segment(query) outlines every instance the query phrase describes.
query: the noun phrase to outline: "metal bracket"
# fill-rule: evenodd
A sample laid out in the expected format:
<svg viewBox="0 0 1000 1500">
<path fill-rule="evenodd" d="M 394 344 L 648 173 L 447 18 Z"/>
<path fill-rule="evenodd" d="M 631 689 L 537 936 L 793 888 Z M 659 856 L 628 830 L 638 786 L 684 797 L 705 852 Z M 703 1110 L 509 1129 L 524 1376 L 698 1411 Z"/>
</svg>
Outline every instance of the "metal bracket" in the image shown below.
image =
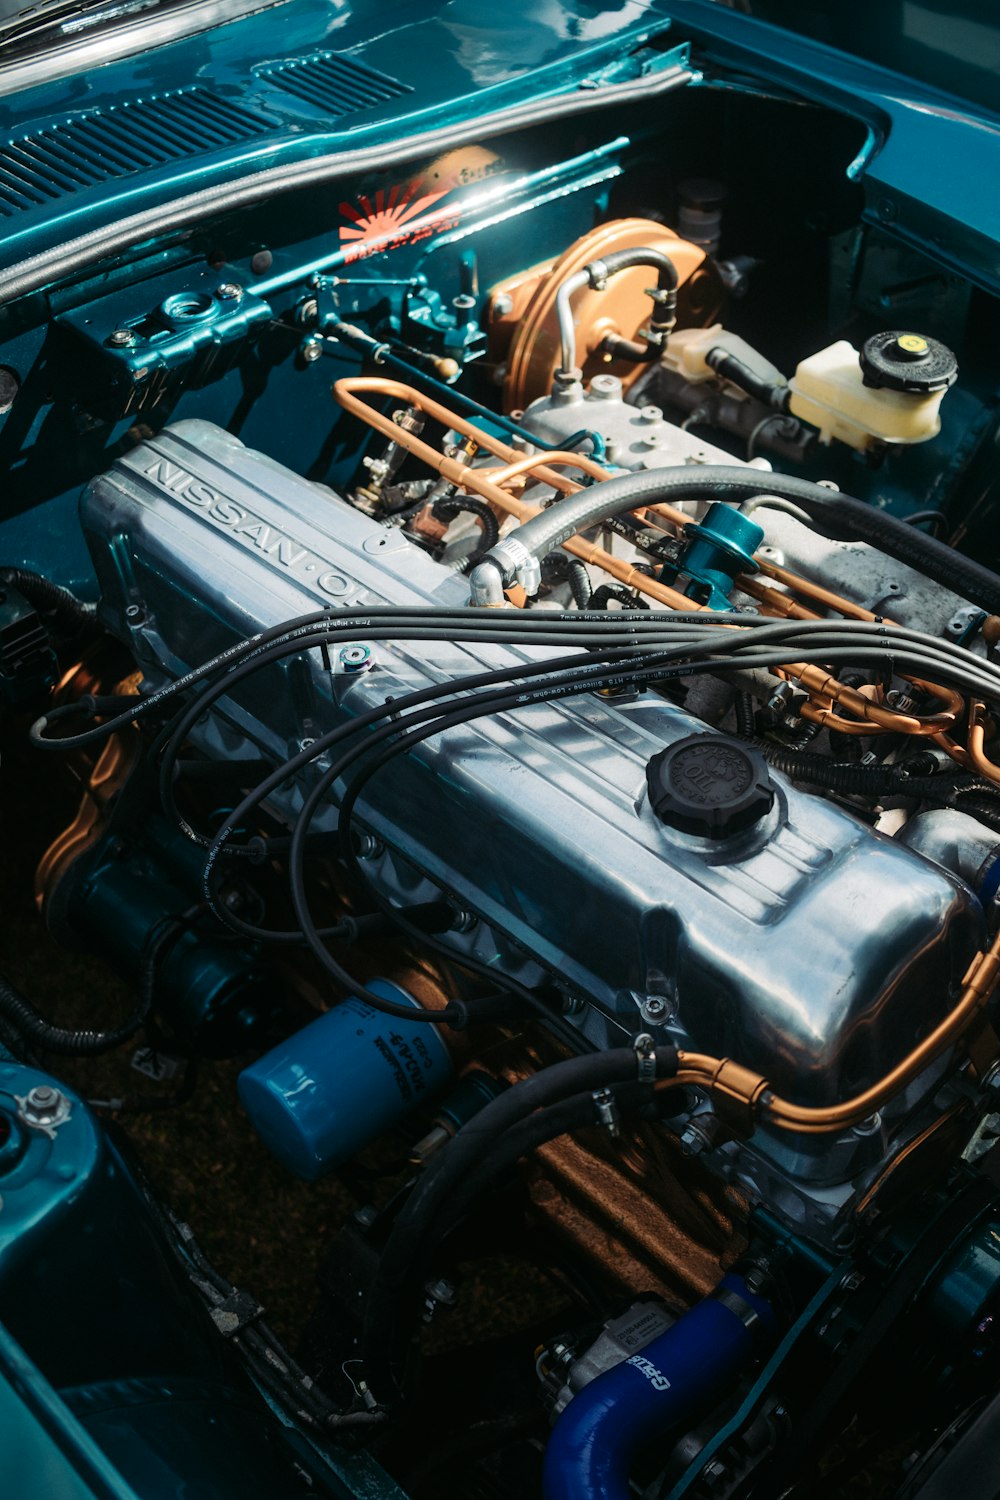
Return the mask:
<svg viewBox="0 0 1000 1500">
<path fill-rule="evenodd" d="M 603 1088 L 592 1091 L 592 1098 L 594 1102 L 599 1124 L 606 1128 L 612 1138 L 617 1139 L 620 1135 L 620 1118 L 616 1102 L 610 1089 Z"/>
</svg>

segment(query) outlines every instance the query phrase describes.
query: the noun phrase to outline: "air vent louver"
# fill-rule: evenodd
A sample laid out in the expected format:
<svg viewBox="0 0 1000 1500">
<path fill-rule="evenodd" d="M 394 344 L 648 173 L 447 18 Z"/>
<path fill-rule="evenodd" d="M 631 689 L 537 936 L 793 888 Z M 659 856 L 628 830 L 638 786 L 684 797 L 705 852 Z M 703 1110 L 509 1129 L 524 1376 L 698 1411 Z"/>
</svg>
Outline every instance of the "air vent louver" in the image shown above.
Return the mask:
<svg viewBox="0 0 1000 1500">
<path fill-rule="evenodd" d="M 9 217 L 74 192 L 201 153 L 218 150 L 273 129 L 273 123 L 243 107 L 196 87 L 142 100 L 75 118 L 0 146 L 0 216 Z"/>
<path fill-rule="evenodd" d="M 331 117 L 341 117 L 399 97 L 412 92 L 411 87 L 344 56 L 331 52 L 323 52 L 257 69 L 258 77 L 272 87 L 286 92 Z"/>
</svg>

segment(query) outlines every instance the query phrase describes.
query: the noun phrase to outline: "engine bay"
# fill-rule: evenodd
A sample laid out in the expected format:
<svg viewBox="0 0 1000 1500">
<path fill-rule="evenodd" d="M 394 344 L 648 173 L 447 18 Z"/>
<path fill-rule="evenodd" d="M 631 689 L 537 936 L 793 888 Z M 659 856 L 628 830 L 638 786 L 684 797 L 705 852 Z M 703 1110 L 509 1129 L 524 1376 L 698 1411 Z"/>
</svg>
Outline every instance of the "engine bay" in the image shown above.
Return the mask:
<svg viewBox="0 0 1000 1500">
<path fill-rule="evenodd" d="M 122 1472 L 166 1448 L 190 1495 L 327 1493 L 570 1500 L 865 1493 L 914 1498 L 995 1380 L 1000 1218 L 995 1192 L 1000 806 L 995 298 L 869 219 L 849 168 L 865 144 L 855 121 L 796 101 L 736 89 L 673 94 L 645 108 L 565 120 L 261 204 L 154 244 L 10 317 L 0 353 L 0 442 L 7 452 L 0 641 L 11 938 L 0 989 L 0 1317 Z M 212 1193 L 242 1158 L 282 1195 Z M 224 1436 L 226 1480 L 190 1477 Z M 52 1338 L 64 1301 L 76 1352 L 67 1359 Z M 156 1379 L 187 1393 L 158 1406 Z"/>
</svg>

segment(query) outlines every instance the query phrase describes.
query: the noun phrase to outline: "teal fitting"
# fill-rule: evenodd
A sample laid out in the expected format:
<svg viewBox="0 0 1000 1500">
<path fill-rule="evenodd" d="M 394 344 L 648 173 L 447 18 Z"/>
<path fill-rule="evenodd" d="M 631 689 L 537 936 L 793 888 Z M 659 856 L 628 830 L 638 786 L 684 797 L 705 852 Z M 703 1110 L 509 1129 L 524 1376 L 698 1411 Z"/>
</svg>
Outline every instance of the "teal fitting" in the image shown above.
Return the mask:
<svg viewBox="0 0 1000 1500">
<path fill-rule="evenodd" d="M 729 598 L 735 578 L 741 573 L 756 573 L 759 569 L 753 555 L 765 536 L 763 528 L 731 505 L 717 502 L 711 505 L 701 523 L 691 523 L 684 528 L 685 542 L 675 571 L 685 594 L 717 610 L 727 610 L 730 606 Z"/>
</svg>

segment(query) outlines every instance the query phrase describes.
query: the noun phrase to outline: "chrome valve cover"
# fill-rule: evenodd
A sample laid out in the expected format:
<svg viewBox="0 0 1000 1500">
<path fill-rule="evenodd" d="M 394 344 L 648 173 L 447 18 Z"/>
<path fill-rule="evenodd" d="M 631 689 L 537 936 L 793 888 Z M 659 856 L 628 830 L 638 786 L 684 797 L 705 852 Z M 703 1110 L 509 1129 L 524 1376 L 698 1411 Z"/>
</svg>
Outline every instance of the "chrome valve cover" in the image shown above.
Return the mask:
<svg viewBox="0 0 1000 1500">
<path fill-rule="evenodd" d="M 824 1104 L 853 1093 L 890 1069 L 945 1012 L 981 935 L 981 914 L 965 885 L 842 810 L 775 775 L 775 805 L 756 827 L 716 843 L 661 823 L 646 801 L 646 766 L 652 755 L 707 726 L 649 692 L 631 703 L 591 696 L 528 708 L 442 733 L 378 774 L 359 813 L 379 844 L 369 872 L 394 899 L 413 901 L 443 890 L 480 923 L 452 940 L 529 979 L 542 967 L 577 1001 L 576 1021 L 599 1045 L 622 1039 L 656 1020 L 694 1050 L 731 1056 L 763 1073 L 785 1096 L 804 1104 Z M 81 515 L 98 572 L 108 623 L 137 653 L 152 689 L 249 634 L 320 606 L 465 605 L 467 582 L 332 493 L 283 469 L 208 422 L 182 421 L 118 459 L 85 493 Z M 195 732 L 209 756 L 262 755 L 278 761 L 349 716 L 433 681 L 544 655 L 521 647 L 367 642 L 362 619 L 352 644 L 371 644 L 371 669 L 315 651 L 252 677 Z M 293 818 L 310 783 L 304 778 L 287 787 L 272 807 L 285 820 Z"/>
</svg>

